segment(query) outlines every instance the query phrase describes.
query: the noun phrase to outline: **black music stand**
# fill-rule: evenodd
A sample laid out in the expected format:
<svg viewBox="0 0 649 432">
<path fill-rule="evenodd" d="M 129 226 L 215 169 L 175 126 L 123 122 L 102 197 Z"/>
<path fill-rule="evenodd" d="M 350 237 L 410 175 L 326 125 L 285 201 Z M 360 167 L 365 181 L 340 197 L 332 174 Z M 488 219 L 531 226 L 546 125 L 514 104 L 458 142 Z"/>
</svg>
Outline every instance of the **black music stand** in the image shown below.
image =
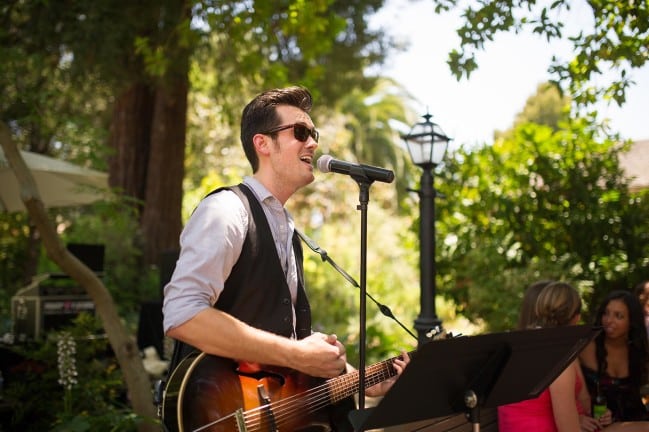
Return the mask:
<svg viewBox="0 0 649 432">
<path fill-rule="evenodd" d="M 479 410 L 537 397 L 576 357 L 579 353 L 602 329 L 589 326 L 569 326 L 557 328 L 534 329 L 456 338 L 429 342 L 418 349 L 404 372 L 376 407 L 350 412 L 349 418 L 356 431 L 389 427 L 464 412 L 476 431 L 480 428 Z"/>
</svg>

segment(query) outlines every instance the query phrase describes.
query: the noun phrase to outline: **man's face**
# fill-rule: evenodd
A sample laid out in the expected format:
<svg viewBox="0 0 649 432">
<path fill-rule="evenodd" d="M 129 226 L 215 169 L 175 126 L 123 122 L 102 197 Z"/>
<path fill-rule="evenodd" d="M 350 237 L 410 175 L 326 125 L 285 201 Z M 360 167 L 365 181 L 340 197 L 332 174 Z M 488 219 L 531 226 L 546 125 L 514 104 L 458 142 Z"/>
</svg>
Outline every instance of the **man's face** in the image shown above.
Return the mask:
<svg viewBox="0 0 649 432">
<path fill-rule="evenodd" d="M 314 181 L 313 166 L 314 153 L 318 145 L 312 136 L 307 136 L 306 141 L 301 141 L 295 137 L 295 129 L 291 127 L 277 132 L 275 139 L 269 148 L 269 158 L 274 180 L 280 183 L 284 187 L 296 190 Z M 309 115 L 297 107 L 281 105 L 276 108 L 280 122 L 277 126 L 297 124 L 313 129 L 314 125 Z"/>
</svg>

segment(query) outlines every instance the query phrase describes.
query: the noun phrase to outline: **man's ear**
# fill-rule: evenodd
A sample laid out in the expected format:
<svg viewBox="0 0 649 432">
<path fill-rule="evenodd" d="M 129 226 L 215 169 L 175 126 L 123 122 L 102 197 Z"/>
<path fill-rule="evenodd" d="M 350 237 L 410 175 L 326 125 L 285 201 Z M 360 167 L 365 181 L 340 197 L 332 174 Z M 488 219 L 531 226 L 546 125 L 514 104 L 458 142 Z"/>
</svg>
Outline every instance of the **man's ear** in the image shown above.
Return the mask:
<svg viewBox="0 0 649 432">
<path fill-rule="evenodd" d="M 272 139 L 268 135 L 258 134 L 253 135 L 253 144 L 257 153 L 263 155 L 268 155 L 270 152 L 270 147 Z"/>
</svg>

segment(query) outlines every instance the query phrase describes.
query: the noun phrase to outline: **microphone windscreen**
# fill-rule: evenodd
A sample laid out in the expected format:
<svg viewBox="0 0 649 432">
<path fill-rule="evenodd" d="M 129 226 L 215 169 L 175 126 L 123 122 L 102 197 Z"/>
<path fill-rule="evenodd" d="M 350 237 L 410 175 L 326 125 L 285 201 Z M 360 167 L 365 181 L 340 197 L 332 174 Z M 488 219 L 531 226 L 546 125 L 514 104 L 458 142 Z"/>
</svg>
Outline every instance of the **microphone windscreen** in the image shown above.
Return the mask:
<svg viewBox="0 0 649 432">
<path fill-rule="evenodd" d="M 331 171 L 330 168 L 330 162 L 333 158 L 332 156 L 328 155 L 323 155 L 318 159 L 317 164 L 317 166 L 320 171 L 324 173 L 328 173 Z"/>
</svg>

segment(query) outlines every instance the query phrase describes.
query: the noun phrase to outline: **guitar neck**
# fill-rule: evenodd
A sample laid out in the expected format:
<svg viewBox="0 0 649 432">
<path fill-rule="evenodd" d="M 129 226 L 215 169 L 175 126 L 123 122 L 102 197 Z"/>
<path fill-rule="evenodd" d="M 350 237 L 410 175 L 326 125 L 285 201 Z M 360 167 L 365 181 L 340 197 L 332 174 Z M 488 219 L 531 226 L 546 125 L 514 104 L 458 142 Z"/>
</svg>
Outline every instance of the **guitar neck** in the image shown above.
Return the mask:
<svg viewBox="0 0 649 432">
<path fill-rule="evenodd" d="M 359 389 L 360 375 L 360 371 L 355 371 L 327 380 L 327 385 L 331 391 L 331 395 L 332 403 L 334 403 L 351 396 L 357 393 Z M 365 388 L 367 388 L 380 383 L 397 375 L 397 372 L 393 365 L 394 360 L 401 357 L 399 356 L 376 363 L 365 368 Z M 415 352 L 410 352 L 409 355 L 412 356 Z"/>
</svg>

